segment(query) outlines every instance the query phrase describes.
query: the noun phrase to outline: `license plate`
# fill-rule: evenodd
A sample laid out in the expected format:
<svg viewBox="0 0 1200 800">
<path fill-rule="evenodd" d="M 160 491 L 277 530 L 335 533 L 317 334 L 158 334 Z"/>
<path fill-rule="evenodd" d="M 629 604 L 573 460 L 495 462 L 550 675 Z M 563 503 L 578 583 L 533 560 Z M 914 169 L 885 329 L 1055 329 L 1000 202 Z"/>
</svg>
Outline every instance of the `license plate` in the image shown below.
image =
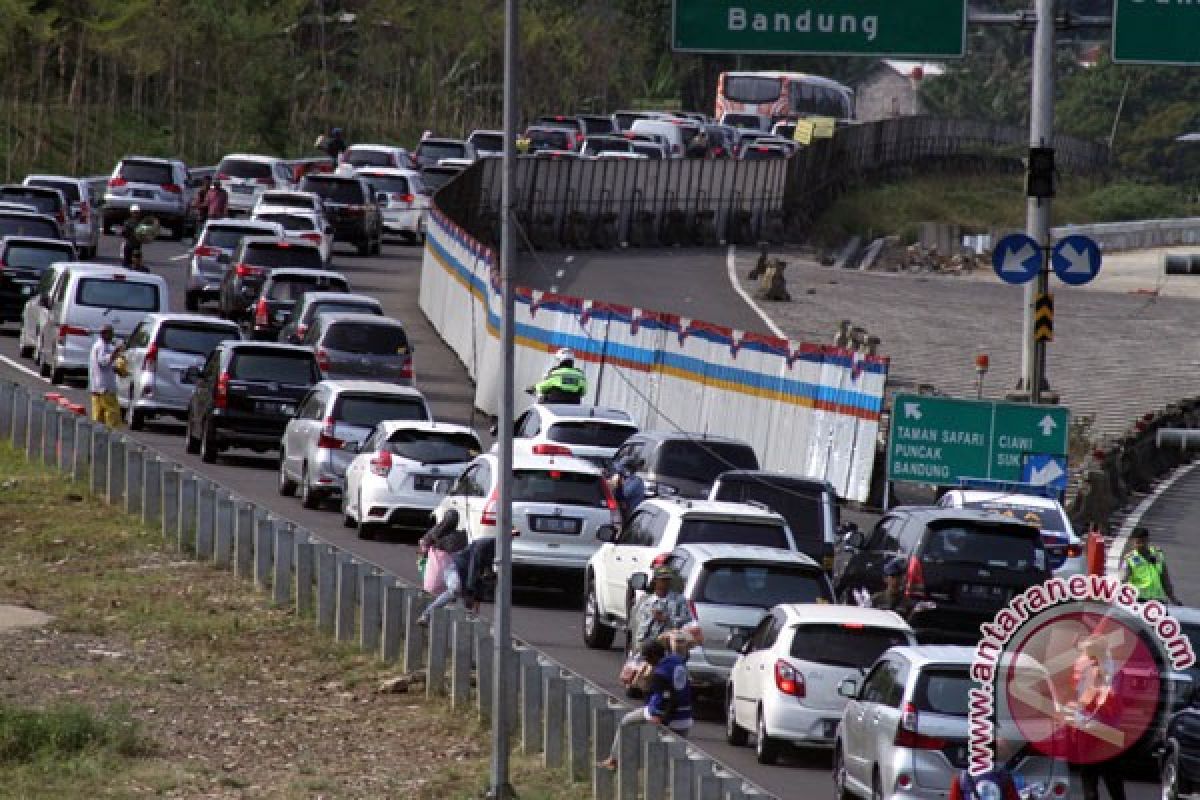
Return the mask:
<svg viewBox="0 0 1200 800">
<path fill-rule="evenodd" d="M 240 185 L 235 185 L 231 187 L 234 193 L 243 194 L 248 194 L 252 192 L 252 187 L 248 186 Z"/>
<path fill-rule="evenodd" d="M 282 403 L 267 401 L 258 401 L 256 404 L 256 410 L 261 413 L 291 415 L 295 413 L 295 405 L 288 403 Z"/>
<path fill-rule="evenodd" d="M 434 491 L 439 477 L 426 475 L 419 475 L 414 477 L 414 489 L 421 491 Z"/>
<path fill-rule="evenodd" d="M 289 312 L 285 311 L 276 311 L 274 314 L 274 320 L 278 323 L 284 323 L 288 320 L 289 316 Z"/>
<path fill-rule="evenodd" d="M 155 196 L 153 192 L 148 190 L 140 190 L 136 189 L 131 192 L 132 196 L 140 198 L 152 198 Z"/>
<path fill-rule="evenodd" d="M 959 590 L 959 598 L 964 601 L 987 602 L 1005 602 L 1008 598 L 1009 593 L 1006 587 L 968 584 L 963 584 Z"/>
<path fill-rule="evenodd" d="M 536 532 L 567 534 L 574 535 L 579 533 L 581 528 L 581 520 L 574 518 L 539 516 L 530 516 L 531 528 Z"/>
</svg>

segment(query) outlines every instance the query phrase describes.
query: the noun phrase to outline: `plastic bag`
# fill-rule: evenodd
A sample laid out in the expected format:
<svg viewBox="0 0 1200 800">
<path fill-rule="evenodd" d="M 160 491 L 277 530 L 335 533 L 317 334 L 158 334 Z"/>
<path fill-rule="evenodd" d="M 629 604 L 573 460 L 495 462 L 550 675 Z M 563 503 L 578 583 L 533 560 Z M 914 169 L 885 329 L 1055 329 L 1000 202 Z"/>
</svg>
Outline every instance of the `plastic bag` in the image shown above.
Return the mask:
<svg viewBox="0 0 1200 800">
<path fill-rule="evenodd" d="M 452 560 L 452 555 L 438 548 L 431 548 L 426 557 L 427 561 L 423 577 L 423 587 L 426 592 L 435 595 L 441 594 L 446 589 L 444 575 L 446 567 Z"/>
</svg>

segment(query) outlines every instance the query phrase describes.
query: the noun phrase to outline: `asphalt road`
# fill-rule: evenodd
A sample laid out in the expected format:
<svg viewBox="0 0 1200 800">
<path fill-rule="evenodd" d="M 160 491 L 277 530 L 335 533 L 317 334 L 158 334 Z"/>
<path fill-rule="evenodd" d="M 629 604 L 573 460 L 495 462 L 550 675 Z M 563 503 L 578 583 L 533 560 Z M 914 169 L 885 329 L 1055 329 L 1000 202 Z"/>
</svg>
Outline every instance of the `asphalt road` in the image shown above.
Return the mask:
<svg viewBox="0 0 1200 800">
<path fill-rule="evenodd" d="M 542 255 L 543 263 L 525 266 L 531 283 L 547 289 L 561 280 L 560 291 L 676 312 L 749 330 L 763 330 L 761 321 L 728 286 L 723 252 L 669 251 L 632 257 L 621 254 L 567 260 L 566 254 Z M 472 389 L 464 369 L 418 310 L 421 250 L 389 241 L 381 258 L 360 258 L 340 244 L 335 252 L 334 264 L 347 275 L 354 290 L 376 295 L 390 314 L 404 321 L 414 346 L 417 386 L 426 394 L 439 420 L 472 422 L 486 434 L 486 421 L 472 413 Z M 134 436 L 159 453 L 215 480 L 348 551 L 416 583 L 415 550 L 413 540 L 359 541 L 333 510 L 307 511 L 294 499 L 277 495 L 275 457 L 234 450 L 209 466 L 185 452 L 181 424 L 152 424 Z M 617 649 L 602 654 L 582 646 L 579 601 L 556 592 L 519 591 L 515 594 L 514 629 L 516 636 L 615 695 L 621 659 Z M 750 748 L 730 748 L 724 741 L 723 727 L 709 708 L 691 734 L 692 743 L 778 797 L 827 798 L 831 793 L 829 755 L 822 753 L 792 753 L 781 766 L 758 766 Z M 168 280 L 173 308 L 183 309 L 186 246 L 159 241 L 146 249 L 146 264 Z M 48 391 L 50 386 L 31 369 L 31 363 L 18 358 L 15 325 L 0 326 L 0 376 Z M 116 261 L 117 239 L 106 235 L 101 244 L 101 257 Z M 1138 799 L 1156 796 L 1156 787 L 1137 785 L 1129 795 Z M 66 390 L 77 402 L 85 401 L 83 384 L 75 383 Z"/>
</svg>

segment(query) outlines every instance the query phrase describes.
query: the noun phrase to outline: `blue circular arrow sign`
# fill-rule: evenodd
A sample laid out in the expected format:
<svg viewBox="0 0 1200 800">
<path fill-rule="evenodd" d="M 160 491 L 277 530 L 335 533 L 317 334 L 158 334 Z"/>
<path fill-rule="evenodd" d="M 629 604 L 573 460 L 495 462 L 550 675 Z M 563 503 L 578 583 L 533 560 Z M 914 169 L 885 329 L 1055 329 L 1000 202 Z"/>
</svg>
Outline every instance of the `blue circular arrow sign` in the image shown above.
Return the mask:
<svg viewBox="0 0 1200 800">
<path fill-rule="evenodd" d="M 1023 284 L 1034 279 L 1041 268 L 1042 253 L 1035 240 L 1027 235 L 1020 233 L 1007 235 L 999 241 L 993 251 L 993 264 L 994 270 L 999 278 L 1009 284 Z"/>
<path fill-rule="evenodd" d="M 1068 285 L 1076 286 L 1086 284 L 1095 278 L 1100 270 L 1102 259 L 1101 251 L 1096 241 L 1084 235 L 1070 235 L 1058 241 L 1052 250 L 1051 265 L 1058 278 Z"/>
</svg>

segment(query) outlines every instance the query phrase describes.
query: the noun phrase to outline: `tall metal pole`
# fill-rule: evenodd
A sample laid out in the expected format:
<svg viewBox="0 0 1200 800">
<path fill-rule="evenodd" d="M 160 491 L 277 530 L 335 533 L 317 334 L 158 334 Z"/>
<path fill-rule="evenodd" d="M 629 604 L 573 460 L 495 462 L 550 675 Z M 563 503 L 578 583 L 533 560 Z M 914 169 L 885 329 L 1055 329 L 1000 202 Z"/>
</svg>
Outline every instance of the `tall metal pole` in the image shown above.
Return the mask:
<svg viewBox="0 0 1200 800">
<path fill-rule="evenodd" d="M 1042 266 L 1036 281 L 1025 284 L 1024 293 L 1022 374 L 1032 403 L 1040 403 L 1042 385 L 1045 375 L 1045 342 L 1034 342 L 1034 317 L 1036 298 L 1048 291 L 1051 206 L 1050 198 L 1031 198 L 1027 200 L 1027 233 L 1042 249 Z M 1030 126 L 1030 147 L 1052 147 L 1054 115 L 1054 55 L 1056 32 L 1054 0 L 1035 0 L 1036 19 L 1032 65 L 1032 96 Z"/>
<path fill-rule="evenodd" d="M 508 664 L 514 655 L 511 649 L 512 539 L 512 477 L 515 376 L 514 276 L 516 267 L 515 192 L 517 118 L 517 89 L 518 29 L 517 0 L 506 0 L 503 93 L 503 148 L 501 265 L 503 286 L 502 332 L 503 374 L 498 431 L 500 483 L 495 555 L 498 578 L 494 605 L 493 630 L 494 641 L 493 722 L 489 796 L 495 800 L 513 800 L 515 793 L 509 781 L 510 732 L 510 696 L 517 688 L 507 683 L 511 674 Z"/>
</svg>

